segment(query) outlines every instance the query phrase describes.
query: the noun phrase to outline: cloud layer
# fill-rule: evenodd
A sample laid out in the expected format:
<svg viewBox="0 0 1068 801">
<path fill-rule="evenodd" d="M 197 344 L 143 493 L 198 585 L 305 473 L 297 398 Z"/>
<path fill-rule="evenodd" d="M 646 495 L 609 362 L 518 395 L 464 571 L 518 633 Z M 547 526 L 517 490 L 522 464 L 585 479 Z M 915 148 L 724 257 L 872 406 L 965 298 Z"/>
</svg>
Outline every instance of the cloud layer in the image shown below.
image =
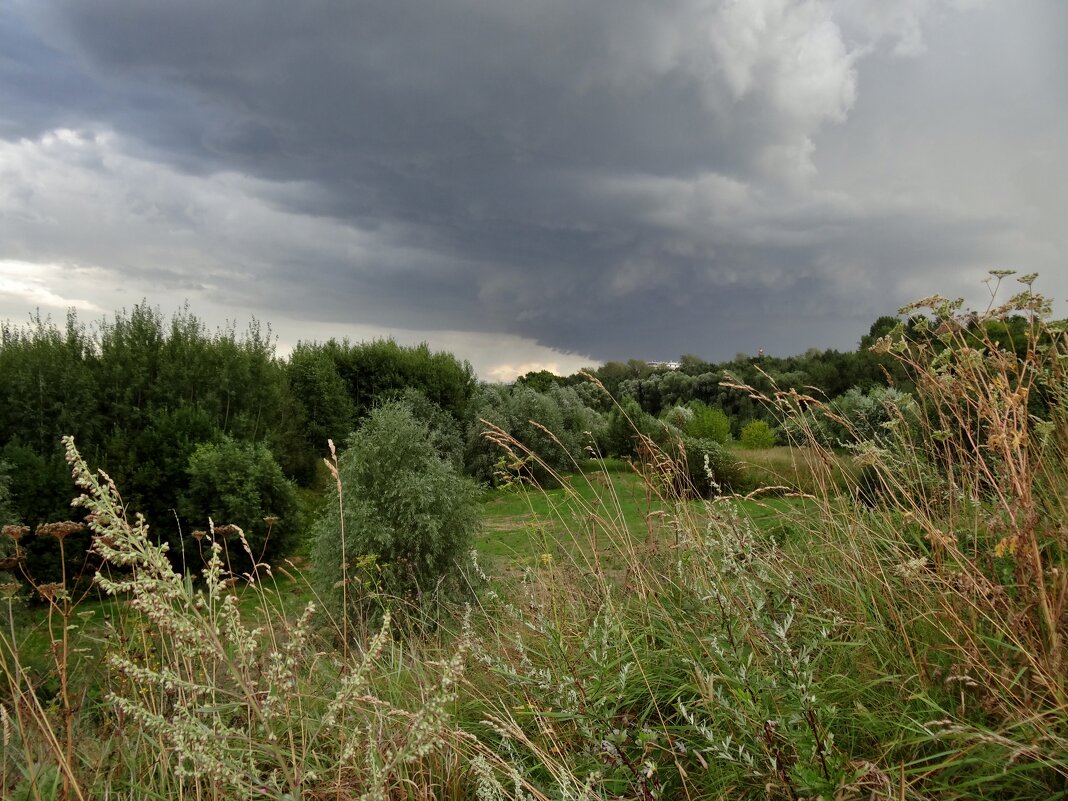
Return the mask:
<svg viewBox="0 0 1068 801">
<path fill-rule="evenodd" d="M 355 323 L 370 331 L 459 332 L 476 352 L 505 335 L 528 348 L 513 364 L 543 362 L 557 350 L 563 370 L 585 358 L 672 357 L 687 351 L 714 358 L 763 347 L 776 352 L 853 344 L 872 319 L 920 293 L 973 291 L 988 268 L 1008 265 L 1042 272 L 1052 294 L 1068 294 L 1057 192 L 1068 172 L 1062 143 L 1068 122 L 1062 78 L 1068 63 L 1055 30 L 1068 31 L 1064 5 L 804 0 L 605 0 L 508 3 L 470 0 L 284 4 L 270 8 L 246 1 L 148 4 L 126 0 L 0 0 L 0 261 L 101 269 L 92 302 L 105 308 L 132 286 L 271 319 L 324 327 Z M 27 281 L 0 291 L 0 311 L 27 296 Z M 54 297 L 70 297 L 62 286 L 39 284 Z"/>
</svg>

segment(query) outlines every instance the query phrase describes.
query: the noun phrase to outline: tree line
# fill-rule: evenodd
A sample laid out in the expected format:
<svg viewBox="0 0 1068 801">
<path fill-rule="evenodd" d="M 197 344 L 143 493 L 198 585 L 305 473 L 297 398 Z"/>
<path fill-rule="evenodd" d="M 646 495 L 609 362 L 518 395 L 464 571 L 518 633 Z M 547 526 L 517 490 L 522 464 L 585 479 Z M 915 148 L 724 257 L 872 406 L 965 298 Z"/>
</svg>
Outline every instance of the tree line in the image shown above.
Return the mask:
<svg viewBox="0 0 1068 801">
<path fill-rule="evenodd" d="M 741 355 L 719 364 L 683 355 L 678 369 L 656 368 L 643 361 L 611 362 L 565 377 L 534 371 L 508 385 L 479 383 L 470 365 L 424 344 L 408 348 L 391 340 L 302 342 L 285 358 L 278 357 L 271 329 L 254 321 L 240 332 L 233 325 L 211 330 L 186 307 L 169 317 L 144 302 L 88 328 L 72 311 L 62 325 L 36 315 L 25 325 L 0 325 L 0 520 L 31 526 L 70 518 L 71 485 L 59 438 L 71 433 L 89 463 L 103 468 L 122 490 L 128 506 L 143 511 L 158 539 L 167 541 L 176 562 L 197 551 L 207 519 L 240 525 L 254 558 L 270 558 L 286 551 L 310 521 L 303 518 L 300 488 L 324 487 L 322 461 L 332 440 L 340 450 L 371 411 L 387 402 L 399 401 L 428 432 L 428 443 L 445 463 L 485 484 L 510 470 L 546 484 L 591 456 L 637 456 L 643 435 L 667 448 L 680 441 L 693 462 L 707 457 L 716 486 L 740 485 L 743 476 L 724 446 L 733 439 L 764 446 L 781 436 L 771 412 L 733 385 L 746 384 L 764 392 L 789 389 L 839 400 L 839 409 L 875 431 L 884 413 L 890 384 L 907 393 L 908 381 L 897 360 L 869 349 L 878 338 L 904 324 L 915 339 L 937 336 L 937 327 L 921 319 L 878 318 L 855 351 L 815 350 L 789 357 Z M 48 544 L 30 541 L 26 550 L 42 581 L 60 569 Z M 537 454 L 506 453 L 485 435 L 487 423 Z M 997 323 L 1005 329 L 989 332 L 1012 348 L 1018 320 Z M 72 553 L 85 553 L 88 534 L 70 538 Z M 692 472 L 696 483 L 708 487 L 708 476 L 702 464 Z"/>
<path fill-rule="evenodd" d="M 72 486 L 60 439 L 71 433 L 88 462 L 103 469 L 122 490 L 125 504 L 144 513 L 158 539 L 168 542 L 176 562 L 198 549 L 198 536 L 209 521 L 240 524 L 256 558 L 284 553 L 304 523 L 299 512 L 298 487 L 313 486 L 329 438 L 341 445 L 359 420 L 379 400 L 406 393 L 422 398 L 425 405 L 458 422 L 465 419 L 477 383 L 471 366 L 425 345 L 405 348 L 392 341 L 301 343 L 287 360 L 278 356 L 270 329 L 254 321 L 240 332 L 232 325 L 212 331 L 186 307 L 166 319 L 159 310 L 143 302 L 89 328 L 70 311 L 63 326 L 36 314 L 26 325 L 2 324 L 0 335 L 0 513 L 6 508 L 6 520 L 34 527 L 41 523 L 70 519 Z M 29 539 L 25 547 L 38 580 L 52 579 L 61 570 L 50 544 Z M 68 537 L 67 551 L 85 554 L 88 533 Z"/>
</svg>

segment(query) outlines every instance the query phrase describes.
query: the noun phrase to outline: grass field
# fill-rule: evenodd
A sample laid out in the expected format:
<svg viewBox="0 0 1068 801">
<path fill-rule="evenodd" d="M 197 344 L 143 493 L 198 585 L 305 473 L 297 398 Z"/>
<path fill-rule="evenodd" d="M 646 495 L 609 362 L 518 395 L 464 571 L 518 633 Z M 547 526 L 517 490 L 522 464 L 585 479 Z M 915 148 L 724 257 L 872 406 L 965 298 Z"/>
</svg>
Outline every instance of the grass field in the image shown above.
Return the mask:
<svg viewBox="0 0 1068 801">
<path fill-rule="evenodd" d="M 676 501 L 664 497 L 633 465 L 622 460 L 607 459 L 589 463 L 583 470 L 564 477 L 564 485 L 550 490 L 519 484 L 487 491 L 483 505 L 484 529 L 474 546 L 488 566 L 508 574 L 562 555 L 579 562 L 599 561 L 606 567 L 618 567 L 621 561 L 620 549 L 636 545 L 652 549 L 674 545 L 677 535 L 676 519 L 680 511 L 692 519 L 706 515 L 705 501 L 697 499 L 685 502 L 686 510 L 675 509 Z M 728 503 L 760 529 L 788 537 L 791 517 L 804 513 L 804 498 L 773 496 L 753 499 L 717 499 L 716 504 Z M 626 532 L 630 541 L 620 542 L 619 532 Z"/>
</svg>

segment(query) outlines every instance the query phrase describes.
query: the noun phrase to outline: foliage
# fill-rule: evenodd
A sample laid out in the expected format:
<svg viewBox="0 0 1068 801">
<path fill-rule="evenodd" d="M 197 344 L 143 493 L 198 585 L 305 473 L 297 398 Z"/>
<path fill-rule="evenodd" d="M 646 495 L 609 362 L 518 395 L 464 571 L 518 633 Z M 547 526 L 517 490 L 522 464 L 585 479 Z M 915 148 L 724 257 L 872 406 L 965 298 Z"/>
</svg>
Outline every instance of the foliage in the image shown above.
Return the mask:
<svg viewBox="0 0 1068 801">
<path fill-rule="evenodd" d="M 175 512 L 187 487 L 186 463 L 196 446 L 224 434 L 242 441 L 266 444 L 285 459 L 294 451 L 293 425 L 299 416 L 292 413 L 284 368 L 275 357 L 272 335 L 253 321 L 242 336 L 232 326 L 211 333 L 186 307 L 166 322 L 159 310 L 142 303 L 99 323 L 91 336 L 70 312 L 64 329 L 36 316 L 27 327 L 4 326 L 0 346 L 0 370 L 6 378 L 0 386 L 0 444 L 14 468 L 12 491 L 20 518 L 30 526 L 66 518 L 70 484 L 61 460 L 60 436 L 72 434 L 125 490 L 129 501 L 147 516 L 160 540 L 178 544 L 180 537 Z M 35 567 L 40 577 L 53 574 L 54 565 Z M 47 555 L 31 553 L 30 564 Z"/>
<path fill-rule="evenodd" d="M 456 733 L 450 715 L 470 642 L 465 630 L 437 668 L 408 674 L 411 706 L 396 703 L 381 687 L 414 650 L 394 639 L 387 614 L 381 629 L 358 650 L 323 660 L 311 626 L 314 602 L 291 614 L 283 605 L 284 597 L 263 584 L 271 576 L 255 569 L 242 580 L 226 574 L 221 544 L 205 539 L 208 556 L 201 589 L 173 569 L 164 545 L 154 545 L 142 517 L 131 523 L 115 486 L 105 475 L 92 473 L 68 438 L 66 451 L 78 485 L 86 492 L 75 502 L 90 514 L 95 555 L 105 565 L 96 576 L 110 620 L 90 637 L 80 634 L 96 609 L 77 610 L 79 602 L 57 584 L 35 587 L 48 603 L 48 627 L 61 689 L 53 703 L 43 699 L 23 660 L 25 641 L 12 629 L 0 635 L 0 714 L 4 748 L 0 752 L 0 793 L 6 798 L 264 798 L 287 801 L 298 798 L 348 797 L 384 801 L 403 787 L 431 782 L 434 754 L 448 748 Z M 90 673 L 95 700 L 88 710 L 70 685 L 79 654 L 94 644 L 101 654 Z M 231 588 L 239 580 L 241 596 Z"/>
<path fill-rule="evenodd" d="M 878 345 L 916 392 L 914 420 L 889 419 L 854 452 L 885 490 L 869 504 L 858 503 L 851 470 L 831 480 L 841 458 L 816 438 L 760 456 L 805 459 L 807 497 L 691 499 L 678 475 L 677 428 L 641 417 L 650 426 L 622 483 L 593 470 L 531 500 L 527 483 L 494 494 L 510 520 L 524 507 L 547 518 L 515 522 L 518 545 L 502 579 L 483 575 L 470 613 L 439 606 L 436 631 L 396 628 L 355 644 L 345 617 L 332 641 L 317 640 L 297 581 L 271 591 L 266 571 L 227 577 L 219 544 L 205 540 L 209 564 L 201 583 L 178 574 L 139 521 L 130 523 L 113 484 L 88 471 L 70 444 L 69 455 L 91 516 L 101 587 L 116 597 L 79 610 L 66 585 L 39 585 L 37 610 L 21 610 L 18 593 L 4 601 L 11 624 L 0 632 L 0 792 L 4 797 L 261 798 L 643 799 L 864 799 L 1022 801 L 1068 795 L 1068 694 L 1064 661 L 1068 619 L 1068 335 L 1025 279 L 1026 292 L 979 315 L 932 297 Z M 375 434 L 382 460 L 399 451 L 456 476 L 434 451 L 426 425 L 392 402 L 370 416 L 358 441 L 379 414 L 403 416 Z M 361 495 L 345 489 L 332 540 L 338 572 L 324 594 L 362 591 L 358 578 L 382 580 L 376 560 L 342 561 Z M 792 392 L 740 387 L 769 417 L 835 413 L 829 402 Z M 381 495 L 397 484 L 422 487 L 422 472 L 401 470 L 378 484 L 370 466 L 362 480 Z M 356 444 L 340 458 L 338 479 L 360 478 Z M 513 393 L 503 386 L 478 393 L 487 406 L 506 407 Z M 395 505 L 418 504 L 421 492 L 407 493 Z M 26 663 L 35 638 L 42 660 Z M 1013 346 L 999 340 L 1003 318 Z"/>
<path fill-rule="evenodd" d="M 446 410 L 459 420 L 465 420 L 476 383 L 471 365 L 446 352 L 432 352 L 426 343 L 413 347 L 402 346 L 391 340 L 378 340 L 356 344 L 332 339 L 310 347 L 331 359 L 338 375 L 344 381 L 358 417 L 364 417 L 382 399 L 408 388 L 416 388 L 433 403 Z"/>
<path fill-rule="evenodd" d="M 395 397 L 409 407 L 414 417 L 426 424 L 430 434 L 430 442 L 440 457 L 451 464 L 458 473 L 463 471 L 464 461 L 464 445 L 463 430 L 459 421 L 452 415 L 430 400 L 420 391 L 414 388 L 407 388 Z"/>
<path fill-rule="evenodd" d="M 12 504 L 10 485 L 10 465 L 0 460 L 0 525 L 15 524 L 17 520 Z"/>
<path fill-rule="evenodd" d="M 544 370 L 531 371 L 517 378 L 515 384 L 522 385 L 541 393 L 549 392 L 553 387 L 558 385 L 559 377 L 550 371 Z"/>
<path fill-rule="evenodd" d="M 571 441 L 569 449 L 577 461 L 584 457 L 587 450 L 593 447 L 602 439 L 606 425 L 605 416 L 587 403 L 588 395 L 580 391 L 580 387 L 557 385 L 551 388 L 549 395 L 559 408 L 563 430 Z M 604 397 L 603 391 L 598 391 Z M 579 386 L 593 386 L 587 384 Z"/>
<path fill-rule="evenodd" d="M 750 488 L 744 468 L 731 452 L 716 440 L 694 437 L 687 435 L 681 438 L 689 484 L 701 497 L 708 498 L 722 493 L 743 492 Z"/>
<path fill-rule="evenodd" d="M 351 433 L 355 425 L 356 409 L 344 380 L 338 375 L 334 362 L 323 349 L 300 342 L 290 356 L 287 367 L 289 386 L 301 412 L 303 432 L 311 448 L 324 457 L 328 452 L 328 441 L 340 442 Z"/>
<path fill-rule="evenodd" d="M 465 463 L 470 474 L 483 482 L 496 483 L 501 468 L 505 467 L 547 486 L 554 485 L 557 474 L 570 471 L 587 457 L 586 447 L 594 444 L 605 428 L 601 415 L 584 404 L 580 395 L 574 387 L 554 386 L 546 393 L 540 393 L 526 385 L 518 384 L 513 387 L 485 387 L 478 393 L 475 403 L 475 418 L 469 429 L 465 450 Z M 511 465 L 501 465 L 504 452 L 493 438 L 485 435 L 493 428 L 514 438 L 526 451 L 538 454 L 538 460 L 526 459 L 522 453 L 516 453 Z"/>
<path fill-rule="evenodd" d="M 28 526 L 34 532 L 39 524 L 67 520 L 70 515 L 69 499 L 65 504 L 61 499 L 69 498 L 72 488 L 69 472 L 57 447 L 46 456 L 39 456 L 32 448 L 15 443 L 9 443 L 0 453 L 0 460 L 7 462 L 11 512 L 15 520 Z M 23 545 L 26 572 L 40 582 L 48 583 L 58 581 L 62 574 L 62 566 L 59 552 L 52 540 L 30 536 Z M 74 553 L 82 546 L 81 558 L 74 559 L 79 565 L 85 558 L 84 548 L 88 545 L 88 535 L 80 534 L 70 539 L 68 551 Z"/>
<path fill-rule="evenodd" d="M 636 400 L 626 397 L 608 413 L 604 432 L 603 451 L 606 456 L 626 458 L 638 455 L 642 437 L 652 437 L 657 423 L 643 411 Z"/>
<path fill-rule="evenodd" d="M 766 449 L 774 446 L 777 438 L 774 431 L 764 420 L 753 420 L 746 424 L 742 429 L 739 440 L 742 447 L 752 449 Z"/>
<path fill-rule="evenodd" d="M 317 592 L 336 619 L 363 619 L 393 604 L 410 604 L 417 607 L 425 600 L 458 588 L 459 563 L 470 547 L 471 538 L 479 524 L 476 487 L 435 451 L 426 424 L 415 417 L 407 405 L 392 401 L 373 410 L 355 433 L 337 465 L 341 501 L 336 508 L 332 505 L 316 526 L 313 555 Z"/>
<path fill-rule="evenodd" d="M 296 488 L 284 475 L 266 446 L 243 443 L 224 436 L 215 441 L 198 445 L 188 460 L 188 489 L 182 500 L 182 512 L 189 526 L 207 529 L 209 517 L 217 527 L 224 525 L 241 527 L 244 543 L 232 540 L 225 545 L 231 569 L 242 572 L 253 567 L 244 548 L 246 543 L 255 562 L 271 561 L 289 551 L 299 528 Z M 187 539 L 186 546 L 191 548 L 194 544 Z"/>
<path fill-rule="evenodd" d="M 689 405 L 694 417 L 683 427 L 687 434 L 694 437 L 711 440 L 723 444 L 729 441 L 731 434 L 731 421 L 722 410 L 714 407 L 710 407 L 698 401 L 694 401 Z"/>
<path fill-rule="evenodd" d="M 688 424 L 692 423 L 694 416 L 692 409 L 685 406 L 674 406 L 661 412 L 661 419 L 670 425 L 680 430 L 685 429 Z"/>
<path fill-rule="evenodd" d="M 542 394 L 523 386 L 513 388 L 509 402 L 511 425 L 509 433 L 527 449 L 538 455 L 539 461 L 528 463 L 520 470 L 544 486 L 556 483 L 552 474 L 572 471 L 577 460 L 583 458 L 579 435 L 572 429 L 566 427 L 558 395 Z"/>
<path fill-rule="evenodd" d="M 483 385 L 478 388 L 472 401 L 472 420 L 467 430 L 464 445 L 464 464 L 465 472 L 479 482 L 495 486 L 498 480 L 498 464 L 502 461 L 503 455 L 499 448 L 485 436 L 487 425 L 507 431 L 511 426 L 511 416 L 509 408 L 510 389 L 502 385 Z"/>
</svg>

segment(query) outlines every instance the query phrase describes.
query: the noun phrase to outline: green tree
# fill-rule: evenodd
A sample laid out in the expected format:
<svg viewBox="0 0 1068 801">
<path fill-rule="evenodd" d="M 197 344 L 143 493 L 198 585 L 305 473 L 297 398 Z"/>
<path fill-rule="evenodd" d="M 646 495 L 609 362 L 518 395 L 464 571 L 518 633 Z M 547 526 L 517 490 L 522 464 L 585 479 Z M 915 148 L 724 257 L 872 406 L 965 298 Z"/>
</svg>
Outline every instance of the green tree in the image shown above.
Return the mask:
<svg viewBox="0 0 1068 801">
<path fill-rule="evenodd" d="M 607 456 L 627 458 L 637 455 L 641 436 L 652 436 L 658 423 L 644 412 L 633 398 L 625 397 L 618 406 L 612 409 L 607 418 L 604 436 L 603 449 Z"/>
<path fill-rule="evenodd" d="M 497 480 L 497 466 L 504 454 L 500 447 L 485 436 L 488 429 L 486 422 L 508 433 L 512 428 L 512 420 L 509 405 L 509 389 L 502 385 L 483 385 L 478 388 L 472 401 L 472 419 L 467 429 L 464 446 L 464 471 L 480 483 L 495 484 Z"/>
<path fill-rule="evenodd" d="M 319 346 L 299 343 L 291 354 L 287 367 L 290 389 L 300 410 L 302 432 L 309 447 L 325 456 L 328 452 L 328 439 L 340 444 L 354 429 L 356 408 L 348 392 L 346 383 L 338 373 L 334 360 Z"/>
<path fill-rule="evenodd" d="M 347 340 L 340 342 L 333 339 L 319 347 L 333 360 L 338 373 L 346 384 L 358 417 L 366 415 L 379 401 L 410 387 L 420 390 L 428 399 L 461 420 L 466 419 L 469 404 L 477 383 L 470 364 L 458 360 L 451 354 L 444 352 L 431 352 L 426 342 L 414 347 L 401 346 L 392 340 L 378 340 L 353 345 Z"/>
<path fill-rule="evenodd" d="M 537 371 L 531 371 L 517 378 L 515 384 L 522 385 L 539 392 L 547 392 L 559 382 L 559 377 L 547 370 L 541 370 Z"/>
<path fill-rule="evenodd" d="M 435 403 L 429 400 L 423 392 L 414 388 L 407 388 L 394 399 L 404 403 L 410 408 L 414 417 L 426 424 L 430 433 L 430 441 L 436 452 L 459 472 L 463 471 L 464 461 L 464 440 L 461 426 L 454 417 Z"/>
</svg>

